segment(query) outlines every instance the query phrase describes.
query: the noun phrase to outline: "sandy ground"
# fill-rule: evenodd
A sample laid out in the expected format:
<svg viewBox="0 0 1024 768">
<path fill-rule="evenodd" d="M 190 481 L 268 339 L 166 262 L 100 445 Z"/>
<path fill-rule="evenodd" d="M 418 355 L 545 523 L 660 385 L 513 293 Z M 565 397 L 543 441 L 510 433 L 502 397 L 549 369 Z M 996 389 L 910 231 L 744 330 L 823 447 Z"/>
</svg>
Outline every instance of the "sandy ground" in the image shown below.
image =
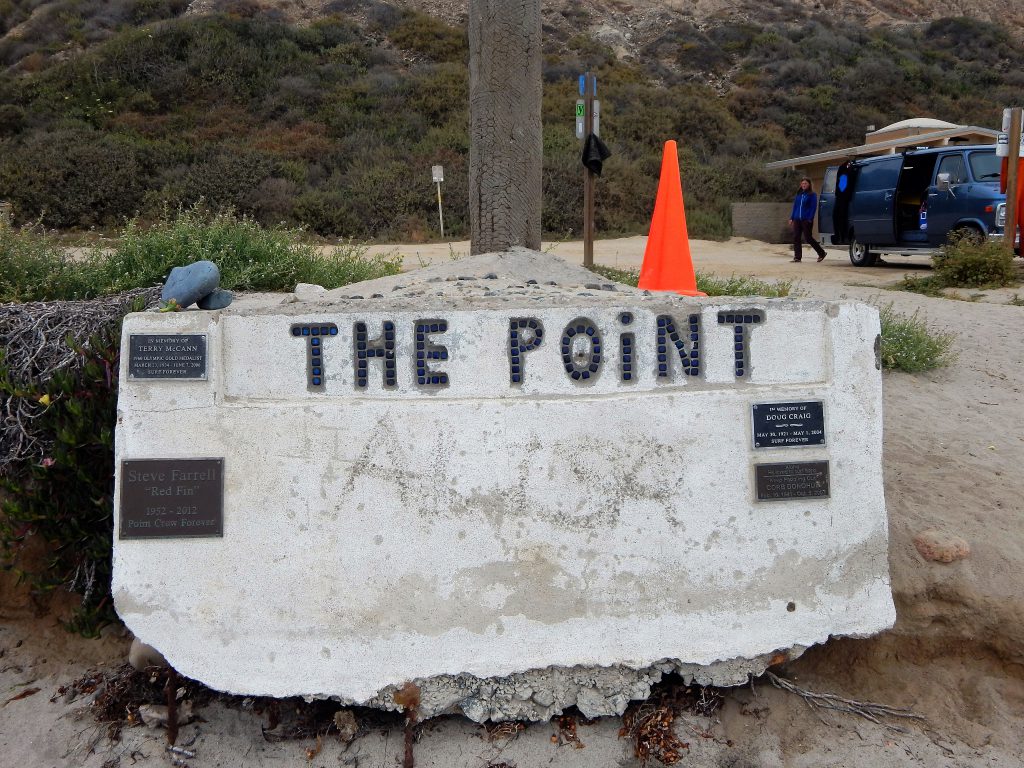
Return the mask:
<svg viewBox="0 0 1024 768">
<path fill-rule="evenodd" d="M 984 292 L 975 302 L 928 297 L 884 290 L 908 272 L 921 274 L 928 266 L 893 258 L 890 266 L 855 269 L 838 249 L 823 262 L 790 263 L 786 247 L 736 240 L 725 243 L 693 242 L 693 259 L 699 271 L 796 280 L 804 295 L 827 298 L 848 297 L 921 315 L 937 328 L 956 333 L 957 363 L 927 374 L 885 373 L 885 487 L 890 520 L 890 559 L 898 618 L 895 629 L 871 639 L 836 639 L 781 667 L 781 674 L 806 688 L 908 708 L 926 718 L 897 732 L 848 714 L 820 714 L 797 697 L 762 682 L 728 692 L 724 706 L 710 718 L 694 715 L 677 720 L 676 733 L 690 746 L 679 765 L 755 767 L 767 766 L 1020 766 L 1024 764 L 1024 604 L 1020 585 L 1024 570 L 1024 480 L 1024 384 L 1024 307 L 1009 304 L 1016 290 Z M 129 642 L 119 628 L 110 628 L 101 640 L 87 641 L 63 633 L 52 614 L 39 618 L 24 598 L 0 578 L 0 766 L 83 766 L 96 767 L 173 765 L 162 731 L 128 727 L 116 743 L 89 716 L 88 699 L 50 701 L 58 688 L 95 668 L 112 669 L 125 659 Z M 261 734 L 267 718 L 241 705 L 212 704 L 200 710 L 202 720 L 183 727 L 177 742 L 195 755 L 178 759 L 190 766 L 343 766 L 391 768 L 401 764 L 402 736 L 397 723 L 363 721 L 360 735 L 348 746 L 338 740 L 270 742 Z M 533 724 L 512 738 L 489 740 L 483 728 L 460 718 L 440 718 L 423 725 L 416 748 L 416 765 L 455 768 L 559 766 L 638 766 L 629 741 L 619 739 L 620 718 L 579 725 L 580 747 L 559 739 L 556 723 Z M 949 564 L 924 561 L 911 540 L 925 529 L 965 539 L 970 547 L 969 557 Z M 596 261 L 621 268 L 640 265 L 644 238 L 598 241 Z M 373 251 L 399 251 L 409 267 L 469 252 L 467 243 L 373 247 Z M 544 247 L 568 259 L 582 261 L 581 243 L 555 243 Z"/>
</svg>

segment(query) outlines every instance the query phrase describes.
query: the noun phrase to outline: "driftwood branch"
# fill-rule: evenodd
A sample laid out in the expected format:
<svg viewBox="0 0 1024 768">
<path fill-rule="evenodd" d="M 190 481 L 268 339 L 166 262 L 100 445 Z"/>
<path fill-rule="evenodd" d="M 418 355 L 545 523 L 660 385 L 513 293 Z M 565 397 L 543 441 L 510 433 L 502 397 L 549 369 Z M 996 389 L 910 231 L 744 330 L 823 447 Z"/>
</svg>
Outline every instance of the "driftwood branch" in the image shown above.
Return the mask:
<svg viewBox="0 0 1024 768">
<path fill-rule="evenodd" d="M 60 371 L 74 371 L 83 363 L 77 348 L 87 347 L 91 336 L 116 327 L 123 316 L 137 304 L 152 308 L 158 303 L 159 287 L 129 291 L 112 296 L 82 301 L 61 301 L 0 304 L 0 366 L 5 369 L 8 382 L 16 388 L 43 384 Z M 13 461 L 44 455 L 48 447 L 45 438 L 32 423 L 45 410 L 45 406 L 30 398 L 0 392 L 0 476 Z"/>
<path fill-rule="evenodd" d="M 882 721 L 886 719 L 907 719 L 925 722 L 925 717 L 909 710 L 871 702 L 864 702 L 845 698 L 832 694 L 815 692 L 800 687 L 791 682 L 768 671 L 764 673 L 775 687 L 798 695 L 813 709 L 821 709 L 857 715 L 893 731 L 907 732 L 903 727 Z"/>
</svg>

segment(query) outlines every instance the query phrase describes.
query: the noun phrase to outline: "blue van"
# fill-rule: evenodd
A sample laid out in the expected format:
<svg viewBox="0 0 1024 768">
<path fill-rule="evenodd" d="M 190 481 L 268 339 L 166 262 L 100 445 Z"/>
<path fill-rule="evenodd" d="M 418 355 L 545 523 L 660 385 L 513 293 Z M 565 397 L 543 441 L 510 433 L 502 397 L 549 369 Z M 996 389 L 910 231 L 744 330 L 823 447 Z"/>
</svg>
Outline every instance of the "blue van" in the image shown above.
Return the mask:
<svg viewBox="0 0 1024 768">
<path fill-rule="evenodd" d="M 819 228 L 822 244 L 848 245 L 851 262 L 856 266 L 872 266 L 880 254 L 933 255 L 947 242 L 952 232 L 975 238 L 1002 237 L 1005 224 L 1005 195 L 999 191 L 1001 161 L 992 145 L 973 145 L 915 149 L 898 154 L 854 160 L 827 169 L 819 202 Z"/>
</svg>

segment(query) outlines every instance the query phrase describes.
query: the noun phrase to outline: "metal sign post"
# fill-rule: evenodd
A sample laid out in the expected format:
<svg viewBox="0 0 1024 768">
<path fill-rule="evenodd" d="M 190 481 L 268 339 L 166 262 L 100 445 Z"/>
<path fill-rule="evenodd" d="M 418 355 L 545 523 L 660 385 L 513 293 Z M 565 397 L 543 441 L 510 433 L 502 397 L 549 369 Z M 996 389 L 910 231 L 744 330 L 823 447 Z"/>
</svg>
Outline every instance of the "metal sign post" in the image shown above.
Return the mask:
<svg viewBox="0 0 1024 768">
<path fill-rule="evenodd" d="M 432 180 L 437 186 L 437 197 L 441 238 L 444 239 L 444 227 L 441 188 L 441 184 L 444 180 L 443 175 L 443 166 L 436 165 L 432 167 Z"/>
<path fill-rule="evenodd" d="M 584 223 L 583 227 L 584 243 L 584 253 L 583 266 L 592 267 L 594 263 L 593 257 L 595 195 L 595 175 L 588 167 L 584 172 Z M 587 71 L 580 79 L 579 86 L 584 108 L 583 123 L 583 139 L 585 140 L 591 133 L 595 133 L 596 77 Z M 577 116 L 579 113 L 579 100 L 577 106 Z"/>
<path fill-rule="evenodd" d="M 1012 255 L 1015 246 L 1018 216 L 1018 178 L 1019 164 L 1018 159 L 1021 154 L 1021 144 L 1024 139 L 1022 135 L 1022 110 L 1019 106 L 1011 109 L 1005 109 L 1003 116 L 1003 130 L 1009 133 L 1008 142 L 1009 146 L 1007 172 L 1006 203 L 1006 219 L 1004 229 L 1004 241 Z"/>
</svg>

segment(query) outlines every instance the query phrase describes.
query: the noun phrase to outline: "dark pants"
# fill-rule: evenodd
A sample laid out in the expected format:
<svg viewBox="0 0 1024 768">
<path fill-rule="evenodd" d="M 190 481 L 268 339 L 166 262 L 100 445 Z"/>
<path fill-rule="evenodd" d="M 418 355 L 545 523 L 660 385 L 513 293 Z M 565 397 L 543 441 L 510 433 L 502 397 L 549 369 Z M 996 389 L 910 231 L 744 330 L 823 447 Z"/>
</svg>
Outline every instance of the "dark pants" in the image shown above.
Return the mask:
<svg viewBox="0 0 1024 768">
<path fill-rule="evenodd" d="M 793 233 L 794 259 L 799 262 L 802 258 L 802 240 L 806 239 L 807 243 L 812 247 L 819 256 L 823 257 L 826 252 L 817 240 L 813 238 L 812 230 L 813 226 L 813 221 L 794 220 L 792 225 Z"/>
</svg>

